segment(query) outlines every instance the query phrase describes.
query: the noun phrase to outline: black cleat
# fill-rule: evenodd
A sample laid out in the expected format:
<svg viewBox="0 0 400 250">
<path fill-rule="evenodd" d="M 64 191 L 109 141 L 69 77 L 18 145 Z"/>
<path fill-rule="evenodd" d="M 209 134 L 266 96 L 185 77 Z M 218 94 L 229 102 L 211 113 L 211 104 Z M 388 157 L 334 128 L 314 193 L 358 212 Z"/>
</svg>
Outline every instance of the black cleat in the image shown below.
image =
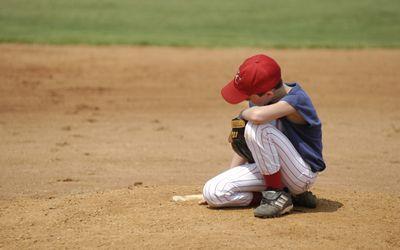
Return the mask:
<svg viewBox="0 0 400 250">
<path fill-rule="evenodd" d="M 306 192 L 296 195 L 292 195 L 292 200 L 294 205 L 308 208 L 316 208 L 317 206 L 317 199 L 315 195 L 310 191 L 306 191 Z"/>
</svg>

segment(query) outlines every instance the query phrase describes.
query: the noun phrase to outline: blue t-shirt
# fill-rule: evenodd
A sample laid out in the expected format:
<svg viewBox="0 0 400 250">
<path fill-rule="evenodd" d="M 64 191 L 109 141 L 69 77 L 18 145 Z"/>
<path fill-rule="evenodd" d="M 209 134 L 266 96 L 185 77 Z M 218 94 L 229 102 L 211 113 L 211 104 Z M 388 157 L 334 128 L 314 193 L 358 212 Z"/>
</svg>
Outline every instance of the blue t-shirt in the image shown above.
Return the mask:
<svg viewBox="0 0 400 250">
<path fill-rule="evenodd" d="M 291 105 L 305 120 L 308 124 L 296 124 L 290 121 L 285 117 L 278 119 L 277 127 L 282 131 L 291 142 L 301 156 L 310 166 L 313 172 L 318 172 L 323 171 L 326 167 L 322 154 L 322 135 L 321 124 L 310 98 L 297 82 L 288 84 L 292 89 L 279 101 L 284 101 Z"/>
</svg>

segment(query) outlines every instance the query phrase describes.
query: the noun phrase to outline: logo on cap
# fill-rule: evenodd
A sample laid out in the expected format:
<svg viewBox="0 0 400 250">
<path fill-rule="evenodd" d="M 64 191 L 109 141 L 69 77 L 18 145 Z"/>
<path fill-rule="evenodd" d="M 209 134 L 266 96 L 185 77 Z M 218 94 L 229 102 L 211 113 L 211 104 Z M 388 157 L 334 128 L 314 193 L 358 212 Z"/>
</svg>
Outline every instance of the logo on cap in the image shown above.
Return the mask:
<svg viewBox="0 0 400 250">
<path fill-rule="evenodd" d="M 240 72 L 239 70 L 235 76 L 234 81 L 234 82 L 237 88 L 238 86 L 239 88 L 239 83 L 242 79 L 240 76 Z"/>
</svg>

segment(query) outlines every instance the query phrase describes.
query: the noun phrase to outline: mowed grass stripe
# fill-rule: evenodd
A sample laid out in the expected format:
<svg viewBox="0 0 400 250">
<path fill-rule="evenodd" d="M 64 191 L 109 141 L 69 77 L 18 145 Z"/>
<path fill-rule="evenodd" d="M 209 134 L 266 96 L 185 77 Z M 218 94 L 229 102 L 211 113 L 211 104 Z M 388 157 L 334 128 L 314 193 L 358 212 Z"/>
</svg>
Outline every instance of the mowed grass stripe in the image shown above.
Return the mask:
<svg viewBox="0 0 400 250">
<path fill-rule="evenodd" d="M 64 44 L 126 44 L 221 47 L 226 46 L 296 47 L 330 47 L 335 48 L 372 47 L 400 47 L 400 0 L 381 0 L 377 1 L 367 0 L 352 1 L 344 0 L 331 1 L 325 0 L 287 0 L 283 1 L 255 0 L 242 1 L 232 0 L 195 0 L 154 0 L 144 1 L 122 0 L 0 0 L 0 42 L 14 42 Z"/>
</svg>

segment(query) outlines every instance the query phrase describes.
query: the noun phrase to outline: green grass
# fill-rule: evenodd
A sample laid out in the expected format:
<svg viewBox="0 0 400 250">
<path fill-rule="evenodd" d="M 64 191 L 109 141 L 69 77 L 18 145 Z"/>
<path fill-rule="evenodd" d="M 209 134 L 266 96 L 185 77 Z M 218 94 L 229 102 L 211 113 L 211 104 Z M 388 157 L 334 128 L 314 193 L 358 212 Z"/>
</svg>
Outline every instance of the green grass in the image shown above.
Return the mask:
<svg viewBox="0 0 400 250">
<path fill-rule="evenodd" d="M 140 0 L 0 0 L 0 42 L 63 44 L 124 44 L 219 47 L 229 46 L 284 47 L 318 47 L 347 48 L 370 47 L 400 47 L 400 0 L 284 0 L 280 1 L 260 0 Z"/>
</svg>

